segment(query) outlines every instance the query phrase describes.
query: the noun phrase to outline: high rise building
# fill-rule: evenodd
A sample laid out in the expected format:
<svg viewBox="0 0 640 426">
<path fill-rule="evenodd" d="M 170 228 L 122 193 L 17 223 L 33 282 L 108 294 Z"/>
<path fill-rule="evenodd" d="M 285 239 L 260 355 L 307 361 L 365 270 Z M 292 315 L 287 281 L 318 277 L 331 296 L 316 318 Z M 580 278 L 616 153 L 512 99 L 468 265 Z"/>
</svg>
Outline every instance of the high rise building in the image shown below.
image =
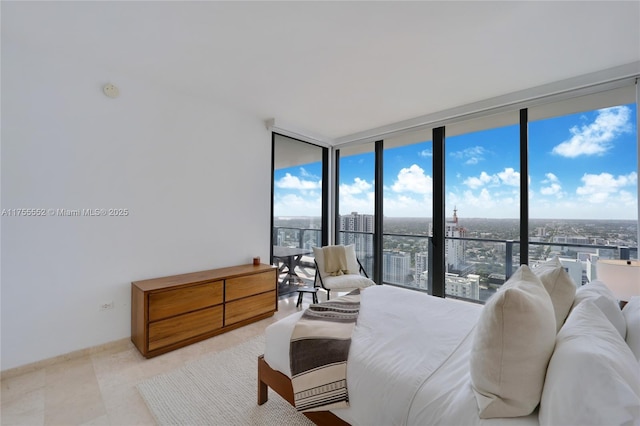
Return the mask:
<svg viewBox="0 0 640 426">
<path fill-rule="evenodd" d="M 345 245 L 354 244 L 357 257 L 361 262 L 367 274 L 371 275 L 373 271 L 373 246 L 374 216 L 366 214 L 359 214 L 355 211 L 348 215 L 340 215 L 339 220 L 339 230 L 344 232 L 340 232 L 339 243 Z"/>
<path fill-rule="evenodd" d="M 383 251 L 383 282 L 392 284 L 405 285 L 412 283 L 410 266 L 411 260 L 409 253 L 392 251 Z"/>
<path fill-rule="evenodd" d="M 425 273 L 428 272 L 428 252 L 419 252 L 415 254 L 415 283 L 416 287 L 423 289 L 428 289 L 428 275 Z"/>
<path fill-rule="evenodd" d="M 452 270 L 460 271 L 464 269 L 466 264 L 465 253 L 466 244 L 464 240 L 450 239 L 453 238 L 460 238 L 466 236 L 466 229 L 459 225 L 457 214 L 457 208 L 454 208 L 452 220 L 445 223 L 445 248 L 446 270 L 448 272 Z M 433 237 L 433 224 L 429 223 L 429 234 Z"/>
<path fill-rule="evenodd" d="M 465 263 L 465 241 L 461 240 L 446 239 L 445 252 L 447 269 L 460 270 L 464 268 Z M 455 207 L 452 220 L 445 223 L 445 238 L 458 238 L 466 236 L 466 230 L 458 224 L 457 210 Z"/>
<path fill-rule="evenodd" d="M 446 282 L 445 289 L 447 295 L 465 298 L 475 300 L 479 300 L 480 295 L 479 288 L 480 276 L 475 274 L 470 274 L 465 277 L 462 277 L 455 274 L 451 274 L 447 273 L 445 279 Z"/>
</svg>

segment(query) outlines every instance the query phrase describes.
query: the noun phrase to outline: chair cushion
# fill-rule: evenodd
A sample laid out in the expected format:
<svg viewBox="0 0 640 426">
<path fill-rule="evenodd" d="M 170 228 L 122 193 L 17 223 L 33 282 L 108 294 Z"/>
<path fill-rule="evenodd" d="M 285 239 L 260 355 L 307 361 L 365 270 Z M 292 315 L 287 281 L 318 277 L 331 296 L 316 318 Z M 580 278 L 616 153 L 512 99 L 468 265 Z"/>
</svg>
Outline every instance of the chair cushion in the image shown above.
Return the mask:
<svg viewBox="0 0 640 426">
<path fill-rule="evenodd" d="M 370 286 L 375 284 L 372 280 L 361 275 L 357 274 L 347 274 L 349 275 L 333 276 L 326 276 L 323 280 L 324 287 L 330 290 L 338 290 L 351 289 L 362 288 Z"/>
</svg>

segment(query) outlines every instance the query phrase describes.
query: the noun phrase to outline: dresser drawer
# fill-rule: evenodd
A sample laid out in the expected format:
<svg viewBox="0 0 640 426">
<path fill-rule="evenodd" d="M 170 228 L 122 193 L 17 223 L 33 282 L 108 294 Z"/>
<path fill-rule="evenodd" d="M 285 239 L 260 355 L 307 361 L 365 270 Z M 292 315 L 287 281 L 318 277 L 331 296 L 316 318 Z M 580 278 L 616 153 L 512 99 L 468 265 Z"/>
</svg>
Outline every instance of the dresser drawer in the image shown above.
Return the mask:
<svg viewBox="0 0 640 426">
<path fill-rule="evenodd" d="M 275 290 L 269 292 L 225 303 L 225 326 L 239 322 L 246 319 L 270 312 L 275 312 L 277 300 Z"/>
<path fill-rule="evenodd" d="M 149 294 L 148 309 L 149 321 L 154 321 L 170 317 L 187 312 L 196 310 L 220 304 L 223 302 L 223 281 L 216 281 L 198 285 L 183 287 L 177 289 Z"/>
<path fill-rule="evenodd" d="M 276 274 L 275 270 L 266 272 L 228 279 L 226 280 L 225 291 L 226 292 L 225 301 L 230 301 L 249 296 L 277 289 L 276 288 Z"/>
<path fill-rule="evenodd" d="M 135 281 L 131 282 L 131 340 L 136 347 L 147 359 L 203 340 L 272 315 L 277 309 L 277 267 L 270 265 L 263 265 L 247 264 Z M 226 326 L 225 317 L 230 325 Z"/>
<path fill-rule="evenodd" d="M 169 345 L 212 331 L 222 328 L 223 308 L 221 305 L 202 310 L 181 315 L 149 324 L 149 337 L 148 350 L 151 351 Z"/>
</svg>

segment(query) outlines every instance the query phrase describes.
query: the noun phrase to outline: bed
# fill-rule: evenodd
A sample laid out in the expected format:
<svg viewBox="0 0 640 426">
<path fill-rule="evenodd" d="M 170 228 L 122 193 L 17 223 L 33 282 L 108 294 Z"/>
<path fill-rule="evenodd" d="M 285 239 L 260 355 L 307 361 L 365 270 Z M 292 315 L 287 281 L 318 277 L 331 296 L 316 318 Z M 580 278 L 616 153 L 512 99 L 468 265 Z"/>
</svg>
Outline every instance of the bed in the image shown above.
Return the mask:
<svg viewBox="0 0 640 426">
<path fill-rule="evenodd" d="M 492 352 L 495 346 L 505 346 L 488 333 L 486 316 L 494 301 L 484 306 L 457 300 L 433 297 L 426 294 L 386 285 L 373 286 L 362 291 L 360 313 L 353 333 L 347 366 L 347 379 L 350 404 L 348 408 L 304 413 L 317 424 L 387 425 L 500 425 L 577 424 L 640 424 L 640 345 L 634 341 L 640 333 L 640 299 L 631 301 L 622 312 L 605 285 L 594 283 L 586 286 L 589 291 L 576 290 L 568 277 L 563 277 L 554 263 L 533 274 L 524 264 L 514 275 L 517 281 L 540 280 L 530 286 L 537 295 L 550 301 L 536 318 L 526 320 L 538 325 L 522 336 L 520 344 L 536 345 L 536 349 L 526 348 L 525 366 L 516 364 L 515 383 L 497 390 L 486 383 L 498 358 L 509 364 L 510 351 Z M 293 404 L 289 350 L 290 335 L 303 312 L 298 312 L 267 327 L 265 352 L 258 360 L 258 404 L 266 403 L 269 386 Z M 523 382 L 538 382 L 537 400 L 529 402 L 528 408 L 508 407 L 510 394 L 519 399 Z M 487 392 L 508 394 L 507 401 L 486 401 Z M 537 362 L 544 372 L 521 372 Z M 507 324 L 517 323 L 512 316 L 502 319 Z M 503 368 L 501 381 L 511 373 Z M 527 311 L 520 301 L 516 311 Z M 496 317 L 490 317 L 489 323 L 496 325 Z M 522 323 L 515 332 L 522 334 Z M 501 315 L 508 310 L 502 304 Z M 554 298 L 563 303 L 552 304 Z M 552 318 L 544 325 L 544 317 Z"/>
</svg>

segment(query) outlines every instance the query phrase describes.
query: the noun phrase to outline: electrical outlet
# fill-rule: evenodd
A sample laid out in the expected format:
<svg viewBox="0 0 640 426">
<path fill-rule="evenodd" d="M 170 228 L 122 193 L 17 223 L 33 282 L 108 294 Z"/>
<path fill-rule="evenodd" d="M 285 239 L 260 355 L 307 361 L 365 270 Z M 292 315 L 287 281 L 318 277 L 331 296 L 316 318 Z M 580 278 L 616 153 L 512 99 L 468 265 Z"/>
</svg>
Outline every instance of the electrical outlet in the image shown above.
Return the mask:
<svg viewBox="0 0 640 426">
<path fill-rule="evenodd" d="M 101 311 L 114 309 L 114 301 L 110 301 L 112 302 L 102 304 L 100 305 L 100 309 Z"/>
</svg>

